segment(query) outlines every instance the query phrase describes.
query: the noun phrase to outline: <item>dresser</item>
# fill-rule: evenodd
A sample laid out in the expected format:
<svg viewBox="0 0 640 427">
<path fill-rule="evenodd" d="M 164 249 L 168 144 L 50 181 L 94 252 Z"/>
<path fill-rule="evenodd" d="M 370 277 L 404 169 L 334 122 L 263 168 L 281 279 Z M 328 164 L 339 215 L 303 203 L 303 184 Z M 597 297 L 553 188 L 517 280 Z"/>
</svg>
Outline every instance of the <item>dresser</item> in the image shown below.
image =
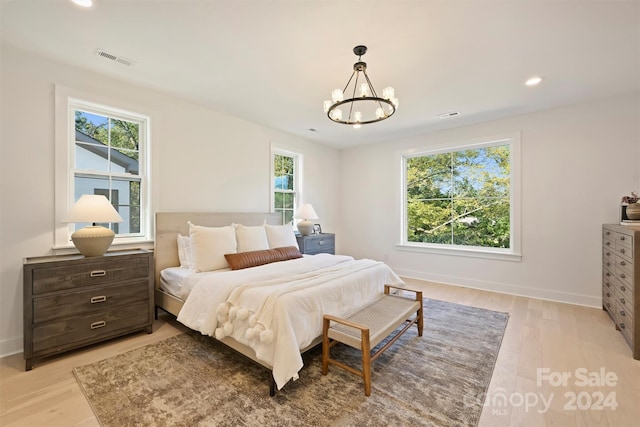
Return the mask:
<svg viewBox="0 0 640 427">
<path fill-rule="evenodd" d="M 615 325 L 631 348 L 634 359 L 640 359 L 640 327 L 639 323 L 640 303 L 640 227 L 633 227 L 618 225 L 603 225 L 603 274 L 602 299 L 603 309 L 607 311 Z"/>
<path fill-rule="evenodd" d="M 151 333 L 153 320 L 153 253 L 147 250 L 112 251 L 98 257 L 85 257 L 81 255 L 55 256 L 26 258 L 23 265 L 24 277 L 24 354 L 27 370 L 31 370 L 35 360 L 140 330 Z"/>
<path fill-rule="evenodd" d="M 322 253 L 335 254 L 335 234 L 331 233 L 321 233 L 316 235 L 302 236 L 296 236 L 298 244 L 301 253 L 306 254 L 315 254 Z"/>
</svg>

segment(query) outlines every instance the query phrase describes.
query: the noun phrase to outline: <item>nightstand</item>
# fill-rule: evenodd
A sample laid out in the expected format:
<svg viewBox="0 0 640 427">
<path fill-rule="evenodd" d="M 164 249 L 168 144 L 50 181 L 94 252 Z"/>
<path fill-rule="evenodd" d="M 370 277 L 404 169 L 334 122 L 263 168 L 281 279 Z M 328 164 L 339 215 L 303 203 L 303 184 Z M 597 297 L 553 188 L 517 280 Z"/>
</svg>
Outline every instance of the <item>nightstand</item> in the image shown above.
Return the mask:
<svg viewBox="0 0 640 427">
<path fill-rule="evenodd" d="M 321 233 L 316 235 L 302 236 L 296 236 L 297 242 L 301 253 L 306 254 L 315 254 L 322 253 L 335 254 L 335 234 L 331 233 Z"/>
<path fill-rule="evenodd" d="M 153 252 L 145 250 L 107 252 L 104 256 L 90 257 L 75 255 L 26 258 L 23 265 L 24 275 L 24 354 L 27 371 L 32 369 L 35 360 L 140 330 L 151 333 L 153 320 Z"/>
</svg>

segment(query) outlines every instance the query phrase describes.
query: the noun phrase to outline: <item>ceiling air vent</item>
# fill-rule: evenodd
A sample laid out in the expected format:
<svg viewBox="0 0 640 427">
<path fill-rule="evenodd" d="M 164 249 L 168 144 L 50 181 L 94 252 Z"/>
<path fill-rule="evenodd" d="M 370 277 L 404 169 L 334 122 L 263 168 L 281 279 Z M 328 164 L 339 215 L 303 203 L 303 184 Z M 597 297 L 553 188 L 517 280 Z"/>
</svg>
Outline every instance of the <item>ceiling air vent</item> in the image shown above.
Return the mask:
<svg viewBox="0 0 640 427">
<path fill-rule="evenodd" d="M 454 117 L 460 115 L 460 112 L 450 112 L 442 114 L 441 113 L 438 117 L 441 119 L 444 119 Z"/>
<path fill-rule="evenodd" d="M 116 54 L 110 53 L 102 49 L 98 49 L 96 52 L 96 55 L 109 60 L 128 66 L 133 66 L 135 63 L 135 61 L 128 59 Z"/>
</svg>

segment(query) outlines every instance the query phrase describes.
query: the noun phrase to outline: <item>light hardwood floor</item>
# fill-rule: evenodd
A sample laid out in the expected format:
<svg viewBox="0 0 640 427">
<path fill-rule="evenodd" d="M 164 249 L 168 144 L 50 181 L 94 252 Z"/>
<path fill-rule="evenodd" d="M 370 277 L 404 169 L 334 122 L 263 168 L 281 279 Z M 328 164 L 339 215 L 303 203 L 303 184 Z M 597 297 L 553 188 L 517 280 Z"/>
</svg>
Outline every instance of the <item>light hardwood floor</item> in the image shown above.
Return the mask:
<svg viewBox="0 0 640 427">
<path fill-rule="evenodd" d="M 497 361 L 480 422 L 482 427 L 517 426 L 604 426 L 619 427 L 640 425 L 640 361 L 632 359 L 630 350 L 603 310 L 407 279 L 407 285 L 423 289 L 425 297 L 510 313 L 510 317 Z M 22 353 L 0 359 L 0 425 L 5 427 L 16 426 L 99 426 L 72 373 L 72 367 L 91 363 L 181 333 L 185 328 L 167 315 L 154 322 L 154 334 L 139 333 L 39 362 L 32 371 L 25 372 Z M 554 383 L 562 374 L 566 377 L 565 384 Z M 601 377 L 603 370 L 610 383 L 604 384 Z M 582 385 L 585 376 L 594 385 Z M 461 396 L 462 399 L 476 399 L 478 396 Z"/>
</svg>

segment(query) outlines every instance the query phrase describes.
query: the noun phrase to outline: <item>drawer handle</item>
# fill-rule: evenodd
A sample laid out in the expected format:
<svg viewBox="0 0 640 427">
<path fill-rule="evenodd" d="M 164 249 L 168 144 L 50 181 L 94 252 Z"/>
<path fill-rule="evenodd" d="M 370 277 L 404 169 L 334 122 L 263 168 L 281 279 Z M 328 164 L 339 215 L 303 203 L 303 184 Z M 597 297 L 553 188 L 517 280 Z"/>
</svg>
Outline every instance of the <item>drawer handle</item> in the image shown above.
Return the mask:
<svg viewBox="0 0 640 427">
<path fill-rule="evenodd" d="M 624 238 L 626 237 L 622 236 L 621 235 L 620 240 L 624 240 L 623 241 L 626 239 Z"/>
<path fill-rule="evenodd" d="M 624 298 L 623 298 L 619 301 L 623 304 L 627 303 L 626 302 Z"/>
<path fill-rule="evenodd" d="M 622 316 L 626 316 L 625 312 L 624 311 L 620 311 L 620 315 Z"/>
<path fill-rule="evenodd" d="M 94 322 L 90 325 L 91 330 L 101 328 L 105 326 L 106 326 L 106 321 L 102 321 L 104 320 L 100 321 Z"/>
<path fill-rule="evenodd" d="M 622 266 L 626 265 L 627 264 L 623 261 L 621 261 L 620 264 Z"/>
<path fill-rule="evenodd" d="M 626 289 L 625 286 L 620 286 L 620 290 L 623 292 L 627 290 Z"/>
<path fill-rule="evenodd" d="M 323 245 L 324 243 L 323 239 L 322 241 L 321 239 L 319 242 L 319 245 Z"/>
<path fill-rule="evenodd" d="M 94 270 L 96 271 L 91 271 L 90 276 L 91 277 L 99 277 L 107 275 L 105 270 Z"/>
<path fill-rule="evenodd" d="M 612 275 L 608 272 L 604 274 L 608 277 L 609 277 Z"/>
<path fill-rule="evenodd" d="M 624 278 L 622 279 L 626 278 L 625 274 L 623 273 L 624 274 L 620 274 L 620 278 Z"/>
<path fill-rule="evenodd" d="M 610 252 L 606 252 L 606 256 L 611 256 L 611 253 Z"/>
<path fill-rule="evenodd" d="M 608 231 L 604 234 L 609 235 L 612 233 Z"/>
<path fill-rule="evenodd" d="M 611 265 L 610 262 L 606 262 L 606 266 L 610 266 Z"/>
<path fill-rule="evenodd" d="M 104 302 L 106 301 L 107 297 L 103 295 L 104 296 L 97 296 L 91 297 L 90 301 L 91 303 L 92 304 Z"/>
<path fill-rule="evenodd" d="M 610 242 L 606 242 L 605 245 L 609 246 L 612 244 Z"/>
<path fill-rule="evenodd" d="M 625 253 L 625 249 L 620 249 L 620 253 L 624 254 Z"/>
<path fill-rule="evenodd" d="M 607 293 L 605 294 L 608 298 L 609 297 L 611 296 L 609 292 L 605 292 Z"/>
<path fill-rule="evenodd" d="M 608 282 L 604 284 L 608 287 L 612 286 L 610 284 L 610 283 L 609 284 Z"/>
<path fill-rule="evenodd" d="M 620 323 L 619 326 L 621 330 L 624 330 L 625 329 L 625 325 L 624 323 Z"/>
<path fill-rule="evenodd" d="M 610 303 L 607 303 L 605 304 L 607 308 L 610 308 Z"/>
</svg>

